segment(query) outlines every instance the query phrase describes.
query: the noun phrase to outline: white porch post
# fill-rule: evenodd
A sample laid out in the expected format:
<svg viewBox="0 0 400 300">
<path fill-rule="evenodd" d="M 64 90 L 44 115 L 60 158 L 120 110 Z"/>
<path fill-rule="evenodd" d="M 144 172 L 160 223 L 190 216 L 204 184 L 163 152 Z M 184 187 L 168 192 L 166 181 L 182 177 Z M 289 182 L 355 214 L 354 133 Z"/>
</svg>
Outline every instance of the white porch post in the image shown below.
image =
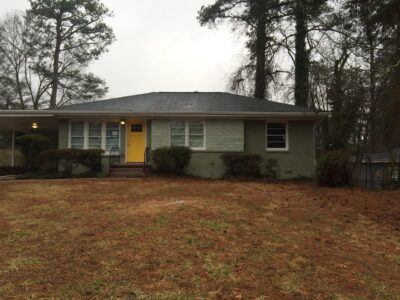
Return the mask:
<svg viewBox="0 0 400 300">
<path fill-rule="evenodd" d="M 11 154 L 11 166 L 14 167 L 15 165 L 15 130 L 12 130 L 12 137 Z"/>
</svg>

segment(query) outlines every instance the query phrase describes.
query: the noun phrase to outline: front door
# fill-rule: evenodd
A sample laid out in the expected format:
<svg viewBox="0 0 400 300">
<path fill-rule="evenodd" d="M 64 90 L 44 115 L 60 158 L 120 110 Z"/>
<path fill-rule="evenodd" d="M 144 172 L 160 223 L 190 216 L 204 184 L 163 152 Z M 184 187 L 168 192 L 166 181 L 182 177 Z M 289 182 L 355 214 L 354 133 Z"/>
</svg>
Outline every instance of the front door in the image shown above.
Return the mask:
<svg viewBox="0 0 400 300">
<path fill-rule="evenodd" d="M 144 156 L 146 145 L 146 120 L 137 120 L 128 122 L 127 131 L 127 162 L 144 163 Z"/>
</svg>

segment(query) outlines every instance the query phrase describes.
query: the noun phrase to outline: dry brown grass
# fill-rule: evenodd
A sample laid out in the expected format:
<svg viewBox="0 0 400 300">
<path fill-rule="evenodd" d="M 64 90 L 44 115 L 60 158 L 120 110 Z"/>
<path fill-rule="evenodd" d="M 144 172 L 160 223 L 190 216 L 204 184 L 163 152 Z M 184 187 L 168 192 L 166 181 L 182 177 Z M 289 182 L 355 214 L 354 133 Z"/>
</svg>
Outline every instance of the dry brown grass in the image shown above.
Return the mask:
<svg viewBox="0 0 400 300">
<path fill-rule="evenodd" d="M 0 183 L 0 298 L 129 299 L 400 299 L 400 196 L 398 192 L 368 192 L 357 190 L 317 188 L 311 185 L 213 181 L 190 179 L 147 178 L 138 180 L 106 180 L 23 181 Z"/>
</svg>

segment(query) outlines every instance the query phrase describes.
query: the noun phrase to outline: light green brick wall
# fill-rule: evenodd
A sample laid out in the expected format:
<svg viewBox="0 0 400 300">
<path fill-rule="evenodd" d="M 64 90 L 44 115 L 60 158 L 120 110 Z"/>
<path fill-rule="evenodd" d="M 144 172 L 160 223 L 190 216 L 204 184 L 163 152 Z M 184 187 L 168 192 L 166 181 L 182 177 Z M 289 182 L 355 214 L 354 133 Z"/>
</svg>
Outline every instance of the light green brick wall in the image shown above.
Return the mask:
<svg viewBox="0 0 400 300">
<path fill-rule="evenodd" d="M 244 122 L 240 120 L 207 120 L 206 123 L 206 150 L 216 152 L 244 152 Z"/>
<path fill-rule="evenodd" d="M 244 122 L 241 120 L 208 120 L 205 122 L 206 132 L 206 151 L 196 151 L 192 154 L 192 158 L 189 166 L 188 173 L 191 175 L 209 178 L 219 178 L 223 176 L 225 172 L 224 166 L 220 156 L 225 153 L 232 152 L 244 152 Z M 169 132 L 170 120 L 151 120 L 151 147 L 153 150 L 161 147 L 169 147 Z"/>
<path fill-rule="evenodd" d="M 244 122 L 240 120 L 208 120 L 205 122 L 206 134 L 206 152 L 244 152 Z M 169 132 L 170 120 L 151 120 L 151 146 L 153 150 L 161 147 L 169 147 Z"/>
</svg>

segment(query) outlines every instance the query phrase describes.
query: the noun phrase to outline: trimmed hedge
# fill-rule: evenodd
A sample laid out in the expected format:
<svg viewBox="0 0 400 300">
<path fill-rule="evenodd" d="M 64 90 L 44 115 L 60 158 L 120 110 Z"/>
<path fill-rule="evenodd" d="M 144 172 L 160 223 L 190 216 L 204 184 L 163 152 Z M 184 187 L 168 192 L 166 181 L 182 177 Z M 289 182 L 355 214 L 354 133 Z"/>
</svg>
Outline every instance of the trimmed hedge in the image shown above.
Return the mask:
<svg viewBox="0 0 400 300">
<path fill-rule="evenodd" d="M 38 168 L 37 159 L 40 153 L 47 150 L 51 149 L 52 143 L 50 139 L 44 136 L 37 134 L 26 134 L 17 137 L 15 141 L 17 146 L 20 150 L 24 158 L 24 167 L 29 171 L 34 170 Z"/>
<path fill-rule="evenodd" d="M 351 184 L 351 165 L 349 161 L 350 157 L 349 153 L 342 151 L 333 151 L 327 153 L 320 158 L 317 165 L 316 175 L 317 177 L 317 183 L 321 186 L 335 187 L 346 186 Z"/>
<path fill-rule="evenodd" d="M 266 163 L 264 164 L 263 169 L 262 175 L 270 179 L 278 179 L 280 174 L 279 164 L 278 160 L 274 159 L 268 159 Z"/>
<path fill-rule="evenodd" d="M 254 176 L 259 177 L 261 174 L 261 165 L 262 159 L 261 155 L 243 154 L 238 154 L 225 154 L 221 156 L 221 158 L 225 165 L 226 169 L 226 175 L 231 176 Z"/>
<path fill-rule="evenodd" d="M 184 175 L 189 165 L 191 159 L 192 153 L 191 149 L 187 147 L 172 146 L 170 147 L 159 148 L 152 151 L 151 156 L 152 160 L 152 164 L 154 172 L 159 173 L 163 173 L 179 175 Z"/>
<path fill-rule="evenodd" d="M 80 161 L 81 165 L 82 165 L 88 168 L 92 172 L 101 172 L 102 170 L 102 157 L 104 153 L 104 150 L 98 149 L 92 149 L 88 150 L 81 150 L 81 154 Z"/>
<path fill-rule="evenodd" d="M 54 149 L 40 153 L 38 160 L 40 164 L 42 171 L 46 173 L 57 173 L 60 166 L 61 166 L 63 172 L 70 176 L 76 168 L 81 165 L 89 168 L 92 173 L 101 172 L 102 168 L 101 162 L 104 151 L 102 150 L 93 150 L 71 149 Z"/>
</svg>

